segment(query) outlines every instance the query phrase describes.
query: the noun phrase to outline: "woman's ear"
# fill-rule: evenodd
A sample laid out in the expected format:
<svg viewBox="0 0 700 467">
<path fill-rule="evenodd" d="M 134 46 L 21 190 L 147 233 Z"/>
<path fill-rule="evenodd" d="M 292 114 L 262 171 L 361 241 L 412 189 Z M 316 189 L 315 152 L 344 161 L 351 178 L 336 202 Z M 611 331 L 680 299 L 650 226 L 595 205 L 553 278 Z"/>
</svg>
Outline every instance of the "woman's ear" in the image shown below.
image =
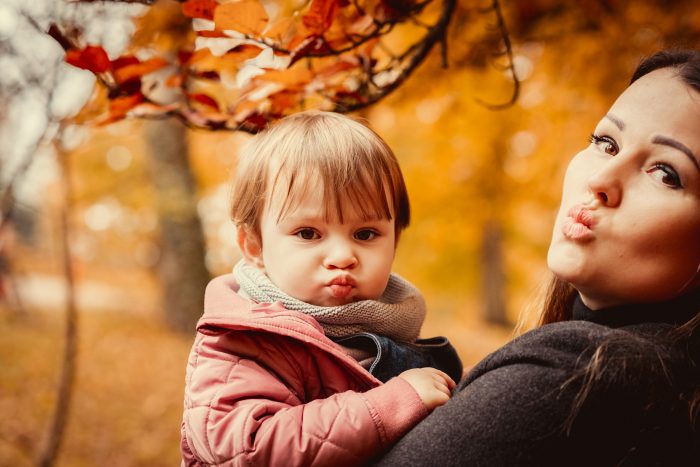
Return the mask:
<svg viewBox="0 0 700 467">
<path fill-rule="evenodd" d="M 240 250 L 246 262 L 261 269 L 264 269 L 264 265 L 262 257 L 262 247 L 260 239 L 258 235 L 245 227 L 239 227 L 237 230 L 237 242 Z"/>
</svg>

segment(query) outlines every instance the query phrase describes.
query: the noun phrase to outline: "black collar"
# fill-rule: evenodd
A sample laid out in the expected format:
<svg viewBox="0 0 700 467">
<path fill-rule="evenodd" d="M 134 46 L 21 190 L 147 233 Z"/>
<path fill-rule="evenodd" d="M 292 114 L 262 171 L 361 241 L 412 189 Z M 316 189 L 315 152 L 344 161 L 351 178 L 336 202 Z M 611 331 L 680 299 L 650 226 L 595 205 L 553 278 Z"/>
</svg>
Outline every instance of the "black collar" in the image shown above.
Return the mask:
<svg viewBox="0 0 700 467">
<path fill-rule="evenodd" d="M 700 292 L 693 292 L 668 301 L 650 303 L 622 305 L 596 310 L 592 310 L 585 305 L 578 294 L 575 299 L 573 305 L 572 319 L 588 321 L 612 327 L 617 327 L 634 324 L 647 323 L 666 323 L 674 325 L 681 325 L 695 316 L 700 310 Z"/>
</svg>

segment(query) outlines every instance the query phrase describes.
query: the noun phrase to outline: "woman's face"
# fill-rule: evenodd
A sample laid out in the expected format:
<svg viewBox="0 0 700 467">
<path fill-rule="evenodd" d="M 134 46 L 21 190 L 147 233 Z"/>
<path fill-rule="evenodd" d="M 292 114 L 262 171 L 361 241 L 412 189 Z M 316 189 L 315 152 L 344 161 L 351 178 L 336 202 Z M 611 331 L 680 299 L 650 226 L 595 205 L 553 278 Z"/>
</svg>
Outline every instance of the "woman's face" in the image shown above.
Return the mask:
<svg viewBox="0 0 700 467">
<path fill-rule="evenodd" d="M 670 299 L 697 285 L 700 260 L 700 100 L 700 93 L 687 86 L 671 69 L 660 69 L 645 75 L 626 89 L 598 124 L 591 138 L 591 144 L 572 159 L 565 175 L 562 202 L 555 224 L 548 256 L 548 264 L 553 273 L 579 290 L 584 302 L 593 309 L 619 304 L 650 302 Z"/>
</svg>

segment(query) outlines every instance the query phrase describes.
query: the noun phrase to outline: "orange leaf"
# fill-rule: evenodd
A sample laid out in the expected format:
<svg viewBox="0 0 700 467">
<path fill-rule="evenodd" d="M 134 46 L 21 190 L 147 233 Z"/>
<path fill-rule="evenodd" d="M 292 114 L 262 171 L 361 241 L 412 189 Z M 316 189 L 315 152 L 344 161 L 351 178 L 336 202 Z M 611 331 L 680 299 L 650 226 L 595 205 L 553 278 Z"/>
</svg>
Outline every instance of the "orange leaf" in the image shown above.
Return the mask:
<svg viewBox="0 0 700 467">
<path fill-rule="evenodd" d="M 112 100 L 109 107 L 110 111 L 110 116 L 117 119 L 122 118 L 127 114 L 127 112 L 133 108 L 144 100 L 144 96 L 139 91 L 138 93 L 131 95 L 119 97 Z"/>
<path fill-rule="evenodd" d="M 280 20 L 272 25 L 265 31 L 264 36 L 280 43 L 284 43 L 290 34 L 293 28 L 292 27 L 296 19 L 295 17 L 285 17 Z"/>
<path fill-rule="evenodd" d="M 286 111 L 295 107 L 301 103 L 302 99 L 298 92 L 284 91 L 283 90 L 268 97 L 271 103 L 270 113 L 273 115 L 283 115 Z"/>
<path fill-rule="evenodd" d="M 83 50 L 72 49 L 67 51 L 65 60 L 68 63 L 79 68 L 86 69 L 94 73 L 101 73 L 110 69 L 110 62 L 106 52 L 99 46 L 86 46 Z"/>
<path fill-rule="evenodd" d="M 215 99 L 208 95 L 201 93 L 188 93 L 187 96 L 190 99 L 212 108 L 219 112 L 219 104 Z"/>
<path fill-rule="evenodd" d="M 214 20 L 214 11 L 217 7 L 218 3 L 214 0 L 187 0 L 182 6 L 183 14 L 189 17 L 196 18 L 200 18 L 210 20 Z"/>
<path fill-rule="evenodd" d="M 356 68 L 361 64 L 360 60 L 355 60 L 351 61 L 347 59 L 343 60 L 337 61 L 325 67 L 318 70 L 315 74 L 316 77 L 327 78 L 342 72 Z"/>
<path fill-rule="evenodd" d="M 374 21 L 374 18 L 370 15 L 366 14 L 351 24 L 346 30 L 347 33 L 353 35 L 362 35 L 370 33 L 374 29 L 376 28 Z"/>
<path fill-rule="evenodd" d="M 157 70 L 167 65 L 167 62 L 163 59 L 159 57 L 155 57 L 144 62 L 128 65 L 114 71 L 114 77 L 118 84 L 121 84 L 131 80 L 137 79 L 144 75 Z"/>
<path fill-rule="evenodd" d="M 269 70 L 256 78 L 256 80 L 276 82 L 284 85 L 288 88 L 300 87 L 310 82 L 313 78 L 311 71 L 304 67 L 296 67 L 292 69 L 280 70 Z"/>
<path fill-rule="evenodd" d="M 165 86 L 170 87 L 175 87 L 173 88 L 180 87 L 183 83 L 184 79 L 182 75 L 178 74 L 169 77 L 165 82 Z"/>
<path fill-rule="evenodd" d="M 260 36 L 268 21 L 268 17 L 266 12 L 262 5 L 256 0 L 243 0 L 239 2 L 222 4 L 218 6 L 214 13 L 214 20 L 217 29 L 224 30 L 234 30 L 244 34 Z"/>
<path fill-rule="evenodd" d="M 303 16 L 302 20 L 304 24 L 312 33 L 320 35 L 324 33 L 332 24 L 337 12 L 338 3 L 337 0 L 312 0 L 312 2 L 308 12 Z"/>
<path fill-rule="evenodd" d="M 253 58 L 259 55 L 262 49 L 256 45 L 248 44 L 242 44 L 226 52 L 224 57 L 228 60 L 237 62 L 242 61 Z"/>
</svg>

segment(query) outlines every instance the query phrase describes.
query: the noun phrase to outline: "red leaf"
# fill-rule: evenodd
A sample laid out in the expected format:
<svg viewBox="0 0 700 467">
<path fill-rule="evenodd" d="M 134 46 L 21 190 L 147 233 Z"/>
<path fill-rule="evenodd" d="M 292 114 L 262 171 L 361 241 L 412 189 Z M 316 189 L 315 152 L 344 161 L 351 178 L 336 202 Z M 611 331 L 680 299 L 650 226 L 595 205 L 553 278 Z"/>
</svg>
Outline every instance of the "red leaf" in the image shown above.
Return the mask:
<svg viewBox="0 0 700 467">
<path fill-rule="evenodd" d="M 332 24 L 338 9 L 338 0 L 312 0 L 312 2 L 308 12 L 302 18 L 303 23 L 312 33 L 320 35 L 324 33 Z"/>
<path fill-rule="evenodd" d="M 140 63 L 140 60 L 135 57 L 131 55 L 126 55 L 117 58 L 111 62 L 111 66 L 113 70 L 117 70 L 126 66 Z"/>
<path fill-rule="evenodd" d="M 318 54 L 329 50 L 325 41 L 320 36 L 313 35 L 306 38 L 297 43 L 297 44 L 292 50 L 290 55 L 291 59 L 289 66 L 293 65 L 298 60 L 306 56 Z"/>
<path fill-rule="evenodd" d="M 263 115 L 259 113 L 255 112 L 246 117 L 242 123 L 241 121 L 240 127 L 246 128 L 258 131 L 264 129 L 267 124 L 267 118 Z"/>
<path fill-rule="evenodd" d="M 179 65 L 183 65 L 187 64 L 192 57 L 193 55 L 193 51 L 179 50 L 177 53 L 177 58 Z"/>
<path fill-rule="evenodd" d="M 188 98 L 219 111 L 219 105 L 216 100 L 208 95 L 200 93 L 188 93 L 187 96 Z"/>
<path fill-rule="evenodd" d="M 219 38 L 229 38 L 231 37 L 226 35 L 226 34 L 219 30 L 202 30 L 197 32 L 198 37 Z"/>
<path fill-rule="evenodd" d="M 217 0 L 187 0 L 182 6 L 183 15 L 194 18 L 200 18 L 210 20 L 214 20 L 214 11 L 218 5 Z"/>
<path fill-rule="evenodd" d="M 79 68 L 86 69 L 94 73 L 99 73 L 106 72 L 110 67 L 110 62 L 106 52 L 99 46 L 88 46 L 81 50 L 75 49 L 67 51 L 65 60 L 68 63 Z"/>
</svg>

